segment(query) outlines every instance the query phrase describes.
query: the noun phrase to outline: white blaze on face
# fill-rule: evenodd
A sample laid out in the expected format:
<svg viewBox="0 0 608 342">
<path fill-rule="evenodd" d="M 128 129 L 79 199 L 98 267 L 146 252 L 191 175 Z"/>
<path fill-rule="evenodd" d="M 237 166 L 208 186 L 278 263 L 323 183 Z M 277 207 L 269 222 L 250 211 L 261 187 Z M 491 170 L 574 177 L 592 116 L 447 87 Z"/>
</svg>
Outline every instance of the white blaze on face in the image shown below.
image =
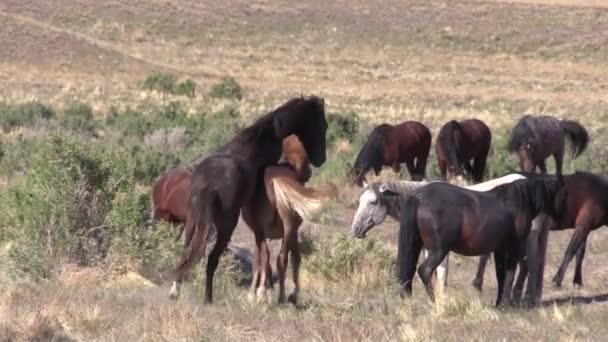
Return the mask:
<svg viewBox="0 0 608 342">
<path fill-rule="evenodd" d="M 366 212 L 369 217 L 369 207 L 373 205 L 377 204 L 378 199 L 376 195 L 372 189 L 368 187 L 363 193 L 360 197 L 359 202 L 359 206 L 355 214 L 351 227 L 354 233 L 356 227 L 362 224 L 361 220 L 365 219 Z"/>
</svg>

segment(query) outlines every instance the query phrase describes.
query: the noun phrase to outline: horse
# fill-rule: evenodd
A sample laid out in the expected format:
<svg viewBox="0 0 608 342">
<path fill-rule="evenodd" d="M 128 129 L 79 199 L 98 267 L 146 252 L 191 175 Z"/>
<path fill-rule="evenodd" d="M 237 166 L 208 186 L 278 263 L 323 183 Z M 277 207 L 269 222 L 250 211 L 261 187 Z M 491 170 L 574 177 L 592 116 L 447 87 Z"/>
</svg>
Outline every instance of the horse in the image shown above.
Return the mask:
<svg viewBox="0 0 608 342">
<path fill-rule="evenodd" d="M 513 129 L 510 140 L 508 144 L 508 151 L 518 155 L 521 170 L 525 172 L 534 173 L 537 167 L 539 168 L 541 173 L 547 173 L 545 159 L 553 155 L 556 167 L 556 174 L 561 177 L 563 165 L 563 158 L 565 146 L 565 137 L 568 137 L 572 145 L 572 154 L 574 158 L 578 157 L 587 147 L 589 140 L 589 136 L 585 128 L 575 121 L 565 120 L 559 120 L 555 117 L 546 115 L 540 116 L 524 115 L 517 123 Z"/>
<path fill-rule="evenodd" d="M 365 175 L 372 169 L 377 176 L 379 174 L 383 166 L 391 166 L 395 172 L 399 173 L 401 170 L 401 163 L 406 163 L 406 166 L 413 180 L 422 180 L 425 175 L 426 166 L 431 144 L 431 134 L 429 129 L 421 123 L 416 121 L 407 121 L 397 125 L 382 124 L 375 127 L 370 134 L 356 158 L 355 162 L 349 173 L 353 184 L 362 187 L 365 180 Z"/>
<path fill-rule="evenodd" d="M 546 235 L 549 230 L 561 230 L 573 228 L 575 230 L 561 263 L 553 279 L 554 286 L 561 287 L 564 275 L 571 259 L 576 255 L 576 266 L 573 281 L 574 285 L 580 287 L 584 286 L 582 271 L 582 265 L 586 250 L 586 243 L 589 233 L 604 225 L 608 225 L 608 180 L 601 176 L 586 172 L 579 171 L 573 174 L 563 176 L 564 183 L 568 194 L 565 212 L 559 221 L 545 220 L 539 223 L 539 239 L 529 239 L 529 244 L 537 245 L 538 255 L 538 267 L 539 273 L 536 286 L 527 286 L 525 298 L 534 298 L 537 303 L 542 295 L 542 272 L 544 268 L 544 259 L 547 241 Z M 521 295 L 527 273 L 525 268 L 521 269 L 514 290 L 514 298 L 517 294 Z M 486 259 L 481 259 L 476 279 L 479 285 L 478 289 L 481 289 Z"/>
<path fill-rule="evenodd" d="M 539 176 L 519 180 L 482 192 L 472 191 L 448 183 L 436 182 L 427 185 L 414 192 L 407 200 L 402 210 L 399 233 L 397 274 L 405 295 L 412 296 L 412 282 L 422 246 L 430 251 L 428 257 L 417 270 L 431 300 L 435 300 L 434 292 L 430 282 L 432 274 L 450 251 L 467 256 L 482 255 L 493 252 L 495 257 L 498 286 L 496 306 L 510 302 L 513 279 L 518 260 L 522 258 L 521 250 L 529 232 L 532 220 L 541 213 L 557 218 L 566 204 L 566 190 L 560 178 L 553 176 Z"/>
<path fill-rule="evenodd" d="M 369 231 L 375 226 L 384 222 L 388 215 L 399 222 L 400 218 L 401 210 L 407 198 L 416 190 L 430 183 L 422 181 L 420 182 L 406 181 L 401 181 L 376 182 L 368 184 L 364 189 L 359 199 L 359 205 L 353 219 L 351 226 L 351 230 L 353 235 L 358 238 L 364 238 Z M 492 189 L 499 185 L 510 183 L 518 179 L 524 179 L 524 176 L 517 174 L 511 174 L 506 176 L 467 187 L 468 189 L 476 191 L 487 191 Z M 437 269 L 437 278 L 440 285 L 447 286 L 447 275 L 449 267 L 449 256 L 444 261 Z M 424 249 L 425 257 L 428 255 L 428 251 Z"/>
<path fill-rule="evenodd" d="M 321 206 L 323 200 L 328 194 L 321 190 L 303 186 L 311 176 L 311 171 L 305 149 L 301 144 L 296 136 L 292 135 L 284 140 L 283 156 L 282 160 L 288 161 L 275 166 L 267 167 L 264 172 L 264 179 L 265 191 L 259 191 L 255 195 L 243 217 L 256 236 L 261 236 L 265 239 L 283 239 L 277 261 L 279 288 L 278 303 L 285 303 L 285 278 L 289 258 L 291 254 L 292 272 L 294 288 L 288 299 L 292 304 L 297 305 L 297 296 L 300 288 L 299 279 L 299 270 L 301 259 L 298 237 L 298 230 L 304 217 L 308 217 Z M 268 269 L 270 271 L 268 246 L 264 245 L 260 248 L 256 248 L 254 273 L 251 284 L 250 298 L 257 296 L 258 301 L 263 299 L 267 285 Z"/>
<path fill-rule="evenodd" d="M 435 146 L 438 166 L 443 179 L 449 181 L 463 176 L 463 164 L 465 169 L 475 182 L 482 182 L 486 165 L 486 160 L 490 150 L 492 137 L 489 127 L 483 121 L 476 119 L 469 119 L 458 122 L 453 119 L 442 126 L 439 132 Z"/>
<path fill-rule="evenodd" d="M 177 167 L 168 170 L 157 178 L 152 188 L 152 212 L 151 216 L 152 220 L 162 220 L 172 224 L 181 226 L 177 239 L 181 236 L 183 231 L 183 225 L 186 221 L 188 197 L 190 193 L 191 179 L 191 170 L 181 167 Z"/>
<path fill-rule="evenodd" d="M 301 142 L 313 166 L 320 167 L 326 161 L 326 135 L 327 125 L 324 100 L 315 96 L 294 98 L 258 119 L 254 123 L 240 131 L 216 151 L 201 161 L 194 169 L 188 205 L 185 242 L 181 258 L 175 270 L 175 279 L 169 294 L 174 300 L 179 297 L 181 284 L 184 276 L 204 255 L 209 232 L 215 230 L 218 237 L 209 255 L 206 269 L 205 302 L 209 303 L 213 302 L 213 279 L 221 255 L 226 248 L 237 224 L 241 210 L 244 217 L 255 215 L 252 201 L 260 191 L 264 191 L 264 170 L 269 166 L 276 165 L 282 155 L 282 142 L 285 137 L 295 134 Z M 260 250 L 267 248 L 264 234 L 255 233 L 256 247 Z"/>
</svg>

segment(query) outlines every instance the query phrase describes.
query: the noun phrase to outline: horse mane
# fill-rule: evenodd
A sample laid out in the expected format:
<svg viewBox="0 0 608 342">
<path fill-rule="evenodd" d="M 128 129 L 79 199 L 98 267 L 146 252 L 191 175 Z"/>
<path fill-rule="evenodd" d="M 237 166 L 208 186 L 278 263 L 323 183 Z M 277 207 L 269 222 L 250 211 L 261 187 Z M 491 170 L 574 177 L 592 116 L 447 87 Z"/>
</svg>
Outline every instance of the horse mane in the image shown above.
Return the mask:
<svg viewBox="0 0 608 342">
<path fill-rule="evenodd" d="M 451 120 L 442 127 L 439 132 L 437 140 L 440 145 L 447 155 L 447 159 L 452 166 L 457 167 L 460 165 L 457 154 L 454 138 L 454 132 L 459 129 L 462 133 L 462 128 L 459 122 Z"/>
<path fill-rule="evenodd" d="M 559 179 L 556 175 L 534 174 L 525 173 L 526 179 L 518 180 L 511 183 L 499 186 L 493 190 L 496 194 L 498 199 L 505 204 L 515 205 L 518 210 L 525 211 L 532 209 L 537 212 L 547 208 L 548 205 L 554 206 L 554 203 L 544 203 L 547 199 L 545 195 L 548 189 L 555 186 L 559 183 Z M 542 187 L 541 191 L 538 187 Z"/>
<path fill-rule="evenodd" d="M 430 183 L 426 181 L 416 181 L 400 180 L 391 181 L 377 182 L 372 183 L 372 186 L 379 190 L 380 185 L 385 185 L 387 189 L 400 195 L 404 198 L 412 193 L 419 188 Z"/>
<path fill-rule="evenodd" d="M 234 147 L 239 147 L 246 146 L 252 142 L 261 139 L 267 139 L 273 141 L 279 141 L 284 138 L 283 133 L 277 123 L 277 117 L 285 117 L 290 113 L 303 113 L 310 112 L 314 114 L 324 115 L 324 100 L 316 96 L 311 96 L 307 98 L 300 96 L 289 100 L 273 110 L 254 121 L 254 123 L 238 132 L 225 144 L 218 149 L 218 152 L 222 152 L 235 153 Z M 310 116 L 304 115 L 292 115 L 292 120 L 302 120 L 302 122 L 307 122 L 311 120 Z M 294 122 L 284 123 L 289 126 L 297 126 Z"/>
<path fill-rule="evenodd" d="M 512 153 L 519 151 L 520 146 L 530 141 L 529 138 L 534 135 L 532 128 L 530 125 L 530 121 L 534 119 L 534 117 L 528 114 L 527 114 L 520 118 L 517 122 L 512 131 L 507 147 L 508 151 Z"/>
<path fill-rule="evenodd" d="M 375 127 L 370 134 L 366 142 L 361 149 L 350 172 L 353 177 L 357 177 L 366 173 L 372 168 L 377 174 L 382 166 L 382 158 L 385 144 L 386 144 L 388 131 L 392 129 L 392 126 L 388 124 L 382 124 Z"/>
</svg>

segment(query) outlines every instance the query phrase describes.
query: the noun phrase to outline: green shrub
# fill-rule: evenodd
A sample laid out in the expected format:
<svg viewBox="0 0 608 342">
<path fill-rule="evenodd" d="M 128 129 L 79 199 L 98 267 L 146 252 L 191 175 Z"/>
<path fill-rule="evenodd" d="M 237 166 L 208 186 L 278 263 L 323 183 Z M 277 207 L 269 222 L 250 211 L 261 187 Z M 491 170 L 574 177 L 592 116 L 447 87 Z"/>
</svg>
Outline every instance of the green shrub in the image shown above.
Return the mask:
<svg viewBox="0 0 608 342">
<path fill-rule="evenodd" d="M 359 120 L 358 116 L 354 112 L 350 112 L 345 114 L 331 114 L 327 115 L 328 127 L 326 135 L 327 140 L 330 144 L 333 143 L 339 139 L 345 139 L 352 143 L 356 139 L 360 129 Z"/>
<path fill-rule="evenodd" d="M 134 176 L 136 180 L 145 184 L 151 184 L 155 178 L 166 171 L 170 168 L 180 165 L 182 161 L 180 157 L 173 151 L 160 151 L 145 147 L 134 146 L 132 150 L 132 159 L 135 161 Z"/>
<path fill-rule="evenodd" d="M 4 132 L 8 132 L 17 127 L 33 125 L 37 120 L 44 119 L 52 119 L 55 115 L 55 111 L 50 107 L 34 101 L 15 105 L 11 105 L 4 103 L 0 103 L 0 125 Z"/>
<path fill-rule="evenodd" d="M 113 221 L 108 219 L 108 215 L 118 210 L 132 209 L 117 199 L 134 195 L 135 185 L 130 165 L 125 154 L 86 145 L 82 141 L 53 134 L 47 138 L 33 156 L 25 177 L 0 195 L 0 226 L 5 227 L 3 239 L 9 239 L 15 243 L 10 254 L 11 269 L 15 275 L 31 276 L 35 278 L 48 276 L 55 261 L 65 259 L 83 265 L 95 264 L 104 260 L 113 244 L 112 236 Z M 141 211 L 132 210 L 140 215 L 139 223 L 142 224 Z"/>
<path fill-rule="evenodd" d="M 174 95 L 183 95 L 194 99 L 197 83 L 190 79 L 180 83 L 177 83 L 177 78 L 174 74 L 162 73 L 159 72 L 149 76 L 142 82 L 142 88 L 146 89 Z"/>
<path fill-rule="evenodd" d="M 372 266 L 379 270 L 384 270 L 390 273 L 394 258 L 372 238 L 358 239 L 343 233 L 339 233 L 332 236 L 327 240 L 322 242 L 314 243 L 309 247 L 313 252 L 306 260 L 306 270 L 312 274 L 316 274 L 330 281 L 338 281 L 349 278 L 352 274 L 362 267 L 367 266 Z"/>
<path fill-rule="evenodd" d="M 93 111 L 91 107 L 82 103 L 76 103 L 67 107 L 64 111 L 60 119 L 60 124 L 62 128 L 68 129 L 76 133 L 95 134 L 96 124 Z"/>
<path fill-rule="evenodd" d="M 210 89 L 208 95 L 212 98 L 218 98 L 233 99 L 242 100 L 243 96 L 243 92 L 241 87 L 235 79 L 231 77 L 225 77 L 218 83 L 213 85 Z"/>
<path fill-rule="evenodd" d="M 189 79 L 185 81 L 178 84 L 175 89 L 175 94 L 178 95 L 182 95 L 186 96 L 190 98 L 194 98 L 197 84 L 196 84 L 193 80 Z"/>
<path fill-rule="evenodd" d="M 142 87 L 148 90 L 153 90 L 170 94 L 173 94 L 176 87 L 176 76 L 171 74 L 166 73 L 158 72 L 147 77 L 143 82 Z"/>
</svg>

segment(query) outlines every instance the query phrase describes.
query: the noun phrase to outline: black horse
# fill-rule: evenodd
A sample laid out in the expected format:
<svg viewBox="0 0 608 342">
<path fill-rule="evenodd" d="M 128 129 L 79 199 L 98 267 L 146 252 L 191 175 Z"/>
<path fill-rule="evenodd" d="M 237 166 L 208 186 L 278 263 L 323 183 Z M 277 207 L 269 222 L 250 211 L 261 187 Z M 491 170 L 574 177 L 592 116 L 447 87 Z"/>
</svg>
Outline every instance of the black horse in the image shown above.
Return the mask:
<svg viewBox="0 0 608 342">
<path fill-rule="evenodd" d="M 434 301 L 434 295 L 431 283 L 431 275 L 450 251 L 469 256 L 484 255 L 494 251 L 498 289 L 496 305 L 509 303 L 517 263 L 524 255 L 525 241 L 529 232 L 532 220 L 541 212 L 557 219 L 566 204 L 566 191 L 560 178 L 553 176 L 537 176 L 532 177 L 497 187 L 487 192 L 478 192 L 469 190 L 447 183 L 435 182 L 423 187 L 410 196 L 402 210 L 398 244 L 397 269 L 398 279 L 404 288 L 405 294 L 411 295 L 413 278 L 420 252 L 423 247 L 429 251 L 429 255 L 418 269 L 418 273 L 424 284 L 429 297 Z"/>
<path fill-rule="evenodd" d="M 573 147 L 572 152 L 574 158 L 578 157 L 586 148 L 589 140 L 588 134 L 585 128 L 576 122 L 567 120 L 560 120 L 551 116 L 539 116 L 525 115 L 518 121 L 513 130 L 511 138 L 508 146 L 508 150 L 513 153 L 517 153 L 519 157 L 521 171 L 534 173 L 537 167 L 539 168 L 541 173 L 547 173 L 545 159 L 553 155 L 556 165 L 556 174 L 562 176 L 563 157 L 565 145 L 565 136 L 567 136 L 571 142 Z"/>
<path fill-rule="evenodd" d="M 217 240 L 209 256 L 206 271 L 206 284 L 205 299 L 208 303 L 213 301 L 212 291 L 213 277 L 219 262 L 219 258 L 226 248 L 234 231 L 242 208 L 248 204 L 257 192 L 264 191 L 264 169 L 277 163 L 281 156 L 283 139 L 294 133 L 301 142 L 313 165 L 319 167 L 326 161 L 326 135 L 327 125 L 323 98 L 313 97 L 308 98 L 295 98 L 262 117 L 250 126 L 237 133 L 231 140 L 197 165 L 193 173 L 185 233 L 185 243 L 182 257 L 175 271 L 176 275 L 170 294 L 171 298 L 177 298 L 184 275 L 202 258 L 210 231 L 217 231 Z"/>
</svg>

